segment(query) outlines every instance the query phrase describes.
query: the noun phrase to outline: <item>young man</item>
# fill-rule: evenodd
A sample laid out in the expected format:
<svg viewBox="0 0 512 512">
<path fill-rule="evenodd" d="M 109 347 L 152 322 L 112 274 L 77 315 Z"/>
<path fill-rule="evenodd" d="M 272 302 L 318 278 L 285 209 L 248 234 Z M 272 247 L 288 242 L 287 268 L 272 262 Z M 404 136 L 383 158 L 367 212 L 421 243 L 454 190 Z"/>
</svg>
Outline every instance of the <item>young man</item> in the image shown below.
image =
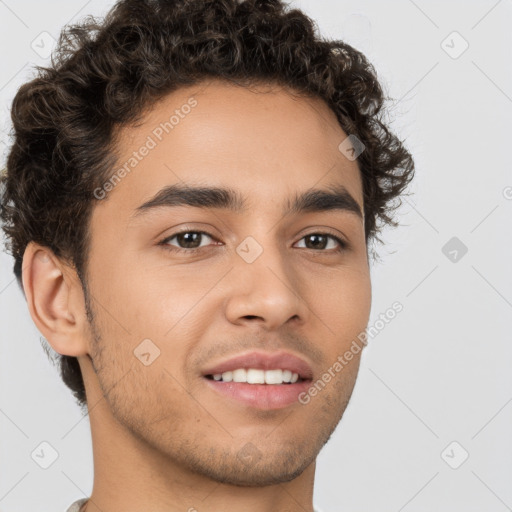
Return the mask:
<svg viewBox="0 0 512 512">
<path fill-rule="evenodd" d="M 90 418 L 94 455 L 94 480 L 92 496 L 76 501 L 68 511 L 101 512 L 178 511 L 311 512 L 316 457 L 340 421 L 354 387 L 371 306 L 368 246 L 384 223 L 393 224 L 391 202 L 403 192 L 414 174 L 412 156 L 382 122 L 383 94 L 373 68 L 361 53 L 340 41 L 321 41 L 308 17 L 276 0 L 123 0 L 101 21 L 67 29 L 53 65 L 20 89 L 11 108 L 15 137 L 3 182 L 2 217 L 17 276 L 35 324 L 60 357 L 62 377 Z"/>
</svg>

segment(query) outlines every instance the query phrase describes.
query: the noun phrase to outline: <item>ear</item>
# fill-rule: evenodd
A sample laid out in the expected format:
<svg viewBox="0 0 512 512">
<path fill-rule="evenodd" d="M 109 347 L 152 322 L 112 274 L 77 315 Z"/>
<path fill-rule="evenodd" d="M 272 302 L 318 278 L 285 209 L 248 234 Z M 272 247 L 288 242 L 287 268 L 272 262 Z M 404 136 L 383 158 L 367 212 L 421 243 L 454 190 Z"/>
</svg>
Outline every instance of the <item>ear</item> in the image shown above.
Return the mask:
<svg viewBox="0 0 512 512">
<path fill-rule="evenodd" d="M 88 325 L 85 308 L 85 301 L 81 284 L 75 271 L 60 261 L 50 249 L 30 241 L 24 253 L 22 268 L 22 282 L 29 310 L 32 318 L 38 329 L 57 353 L 70 356 L 78 356 L 88 354 L 88 346 L 86 334 Z"/>
</svg>

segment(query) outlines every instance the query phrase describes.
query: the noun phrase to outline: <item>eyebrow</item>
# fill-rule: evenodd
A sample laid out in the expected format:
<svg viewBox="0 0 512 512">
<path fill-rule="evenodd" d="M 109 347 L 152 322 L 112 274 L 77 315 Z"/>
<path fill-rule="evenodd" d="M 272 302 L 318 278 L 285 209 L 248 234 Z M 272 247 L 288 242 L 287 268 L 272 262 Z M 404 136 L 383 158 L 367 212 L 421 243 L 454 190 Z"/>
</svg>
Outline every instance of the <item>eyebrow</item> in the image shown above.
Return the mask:
<svg viewBox="0 0 512 512">
<path fill-rule="evenodd" d="M 137 217 L 153 209 L 164 207 L 186 206 L 207 209 L 225 209 L 237 213 L 246 212 L 246 201 L 237 191 L 227 187 L 207 187 L 173 184 L 163 188 L 150 199 L 137 207 L 132 216 Z M 310 189 L 300 194 L 296 194 L 292 199 L 288 199 L 283 215 L 337 210 L 354 214 L 363 221 L 363 214 L 358 203 L 343 185 L 333 185 L 325 189 Z"/>
</svg>

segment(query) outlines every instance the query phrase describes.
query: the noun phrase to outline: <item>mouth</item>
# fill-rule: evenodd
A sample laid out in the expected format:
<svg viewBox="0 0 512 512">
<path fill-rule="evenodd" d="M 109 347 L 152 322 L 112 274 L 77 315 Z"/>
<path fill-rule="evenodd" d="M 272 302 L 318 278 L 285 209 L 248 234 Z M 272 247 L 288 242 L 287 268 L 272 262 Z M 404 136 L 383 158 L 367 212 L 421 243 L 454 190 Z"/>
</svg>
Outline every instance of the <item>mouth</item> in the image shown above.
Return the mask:
<svg viewBox="0 0 512 512">
<path fill-rule="evenodd" d="M 203 371 L 202 377 L 209 388 L 230 401 L 261 410 L 272 410 L 285 408 L 299 402 L 299 395 L 310 387 L 312 376 L 311 366 L 304 360 L 290 353 L 282 352 L 277 353 L 259 352 L 252 352 L 229 359 Z"/>
<path fill-rule="evenodd" d="M 253 368 L 247 369 L 242 368 L 231 371 L 227 371 L 223 373 L 205 375 L 207 379 L 223 382 L 229 382 L 255 384 L 278 385 L 289 384 L 293 384 L 297 382 L 306 380 L 299 376 L 299 374 L 288 370 L 279 369 L 269 370 L 265 370 Z"/>
</svg>

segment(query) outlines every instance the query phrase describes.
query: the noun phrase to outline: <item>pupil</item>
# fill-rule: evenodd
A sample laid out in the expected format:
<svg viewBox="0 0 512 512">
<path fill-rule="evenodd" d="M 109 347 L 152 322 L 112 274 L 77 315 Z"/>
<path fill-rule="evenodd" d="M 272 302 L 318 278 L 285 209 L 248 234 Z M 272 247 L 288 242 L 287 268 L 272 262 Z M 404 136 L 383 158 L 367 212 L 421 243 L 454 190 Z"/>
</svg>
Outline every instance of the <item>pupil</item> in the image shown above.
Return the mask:
<svg viewBox="0 0 512 512">
<path fill-rule="evenodd" d="M 200 238 L 201 234 L 197 232 L 189 232 L 185 233 L 180 233 L 178 236 L 178 241 L 180 245 L 184 244 L 186 248 L 196 248 L 200 246 Z"/>
<path fill-rule="evenodd" d="M 319 249 L 317 248 L 322 248 L 322 249 L 326 247 L 326 237 L 322 235 L 318 235 L 312 234 L 314 235 L 308 235 L 306 238 L 306 245 L 308 248 Z M 313 243 L 313 247 L 309 247 L 308 244 L 308 240 L 312 240 L 313 239 L 317 242 L 318 242 L 319 239 L 323 239 L 323 243 L 318 244 L 318 243 Z"/>
</svg>

